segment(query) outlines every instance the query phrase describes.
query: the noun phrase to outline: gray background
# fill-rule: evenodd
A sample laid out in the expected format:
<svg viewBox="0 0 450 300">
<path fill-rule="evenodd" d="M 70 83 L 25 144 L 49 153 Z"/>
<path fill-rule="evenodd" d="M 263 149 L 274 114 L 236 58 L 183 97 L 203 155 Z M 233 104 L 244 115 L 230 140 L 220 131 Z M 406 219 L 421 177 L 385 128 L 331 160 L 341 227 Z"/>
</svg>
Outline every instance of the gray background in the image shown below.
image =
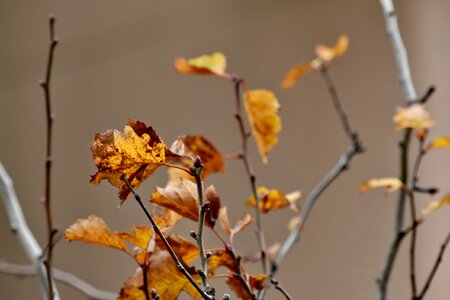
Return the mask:
<svg viewBox="0 0 450 300">
<path fill-rule="evenodd" d="M 319 42 L 332 44 L 340 33 L 347 33 L 350 39 L 350 52 L 333 64 L 331 71 L 351 120 L 368 151 L 354 160 L 350 169 L 321 198 L 309 220 L 303 240 L 285 261 L 277 278 L 296 299 L 375 299 L 376 293 L 375 278 L 378 274 L 392 233 L 396 196 L 384 197 L 380 190 L 358 196 L 358 185 L 371 177 L 397 176 L 398 142 L 400 134 L 394 132 L 391 119 L 396 107 L 404 103 L 391 48 L 385 34 L 385 27 L 378 1 L 343 0 L 339 1 L 177 1 L 0 1 L 0 129 L 1 137 L 0 158 L 13 179 L 28 222 L 41 244 L 45 243 L 44 211 L 39 199 L 43 193 L 45 140 L 44 99 L 37 82 L 44 74 L 48 45 L 47 15 L 52 12 L 58 17 L 56 31 L 62 42 L 57 48 L 53 81 L 53 106 L 55 113 L 53 191 L 54 222 L 63 230 L 77 219 L 93 214 L 100 216 L 115 230 L 127 230 L 131 224 L 146 224 L 143 214 L 131 200 L 117 210 L 116 190 L 105 184 L 94 186 L 88 184 L 89 176 L 95 172 L 88 146 L 95 133 L 111 128 L 122 129 L 128 117 L 134 117 L 154 126 L 168 144 L 180 134 L 201 133 L 208 137 L 224 152 L 235 152 L 240 146 L 237 126 L 233 117 L 234 103 L 232 85 L 218 78 L 185 76 L 174 73 L 173 58 L 221 51 L 227 55 L 229 71 L 241 74 L 253 88 L 266 88 L 275 91 L 282 106 L 283 129 L 278 147 L 270 154 L 268 166 L 262 166 L 252 142 L 251 153 L 259 184 L 288 191 L 299 189 L 307 193 L 328 170 L 348 145 L 320 76 L 315 73 L 307 75 L 291 90 L 281 90 L 279 84 L 286 71 L 296 64 L 313 59 L 313 46 Z M 409 52 L 413 77 L 419 95 L 432 83 L 439 89 L 428 105 L 437 123 L 431 135 L 450 134 L 449 118 L 450 41 L 448 37 L 450 2 L 444 0 L 396 1 L 403 36 Z M 118 291 L 126 278 L 134 272 L 134 263 L 123 254 L 110 249 L 60 241 L 55 250 L 54 266 L 73 273 L 106 290 Z M 213 176 L 208 182 L 215 185 L 234 221 L 240 215 L 250 191 L 242 163 L 230 160 L 226 173 Z M 446 208 L 431 217 L 420 229 L 418 240 L 418 278 L 420 287 L 450 226 Z M 441 196 L 449 190 L 449 151 L 441 149 L 426 158 L 421 172 L 422 183 L 441 186 Z M 40 295 L 37 279 L 0 275 L 1 299 L 38 299 Z M 10 232 L 4 208 L 0 205 L 1 258 L 17 263 L 27 263 L 27 259 L 14 236 Z M 390 291 L 391 299 L 406 299 L 410 297 L 406 246 L 394 270 Z M 286 222 L 293 214 L 286 211 L 263 216 L 269 245 L 287 235 Z M 446 259 L 432 286 L 428 299 L 449 299 L 450 262 Z M 139 190 L 144 199 L 148 197 L 154 185 L 164 186 L 167 174 L 162 169 Z M 240 251 L 256 249 L 255 239 L 250 229 L 236 240 Z M 84 295 L 60 284 L 63 299 L 85 299 Z M 178 225 L 177 231 L 183 233 L 194 227 L 192 221 Z M 220 245 L 212 236 L 208 235 L 207 247 Z M 430 198 L 422 197 L 417 200 L 419 208 Z M 259 272 L 259 264 L 248 268 L 253 272 Z M 272 293 L 269 299 L 281 299 L 280 294 Z"/>
</svg>

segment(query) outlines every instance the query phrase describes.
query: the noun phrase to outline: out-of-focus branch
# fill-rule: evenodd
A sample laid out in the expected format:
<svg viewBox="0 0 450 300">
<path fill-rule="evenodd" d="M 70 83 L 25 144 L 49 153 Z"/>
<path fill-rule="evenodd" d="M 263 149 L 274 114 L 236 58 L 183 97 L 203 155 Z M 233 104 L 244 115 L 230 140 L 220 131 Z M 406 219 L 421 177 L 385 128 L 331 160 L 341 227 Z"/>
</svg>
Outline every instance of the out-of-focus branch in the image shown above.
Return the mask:
<svg viewBox="0 0 450 300">
<path fill-rule="evenodd" d="M 399 72 L 400 82 L 403 89 L 403 92 L 407 102 L 410 103 L 417 101 L 417 97 L 415 89 L 411 78 L 411 74 L 408 61 L 407 52 L 405 47 L 400 33 L 395 9 L 392 0 L 380 0 L 384 15 L 386 24 L 386 30 L 395 54 L 396 61 Z"/>
<path fill-rule="evenodd" d="M 54 279 L 78 290 L 89 297 L 89 299 L 96 300 L 112 300 L 117 298 L 117 294 L 111 292 L 105 291 L 98 289 L 87 282 L 78 277 L 71 273 L 66 272 L 55 268 L 54 267 L 52 272 Z M 8 263 L 4 261 L 0 260 L 0 272 L 5 274 L 9 274 L 17 276 L 37 276 L 36 268 L 32 265 L 21 265 Z"/>
<path fill-rule="evenodd" d="M 44 265 L 42 262 L 42 250 L 32 233 L 27 224 L 21 207 L 13 186 L 13 183 L 7 172 L 0 162 L 0 194 L 6 209 L 12 231 L 17 237 L 23 249 L 28 257 L 34 268 L 39 280 L 43 297 L 44 299 L 48 298 L 48 290 L 47 273 Z M 53 295 L 55 300 L 59 300 L 60 296 L 54 284 L 53 286 Z"/>
</svg>

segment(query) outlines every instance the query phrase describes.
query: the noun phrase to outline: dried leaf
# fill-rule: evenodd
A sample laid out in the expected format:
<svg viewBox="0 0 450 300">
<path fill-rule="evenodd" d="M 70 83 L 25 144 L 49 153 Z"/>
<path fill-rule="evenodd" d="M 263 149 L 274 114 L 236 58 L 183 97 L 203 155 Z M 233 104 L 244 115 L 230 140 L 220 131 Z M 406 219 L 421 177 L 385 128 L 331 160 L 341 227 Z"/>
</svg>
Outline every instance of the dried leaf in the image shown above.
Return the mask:
<svg viewBox="0 0 450 300">
<path fill-rule="evenodd" d="M 280 209 L 289 206 L 295 211 L 299 211 L 298 205 L 298 201 L 302 194 L 298 191 L 286 195 L 282 192 L 276 189 L 269 190 L 263 186 L 258 188 L 258 192 L 260 199 L 260 207 L 261 212 L 266 213 L 276 209 Z M 256 200 L 254 196 L 251 196 L 247 201 L 248 206 L 256 207 Z"/>
<path fill-rule="evenodd" d="M 316 45 L 315 52 L 317 56 L 322 62 L 327 63 L 331 62 L 331 61 L 340 56 L 341 56 L 347 51 L 348 47 L 348 37 L 345 35 L 340 35 L 336 43 L 333 48 L 330 48 L 324 45 L 320 44 Z"/>
<path fill-rule="evenodd" d="M 165 207 L 174 211 L 182 216 L 194 221 L 198 221 L 198 212 L 199 204 L 197 186 L 196 184 L 182 177 L 171 180 L 165 188 L 159 188 L 158 186 L 152 194 L 150 201 L 160 206 Z M 205 215 L 205 224 L 210 227 L 214 227 L 216 221 L 218 216 L 218 212 L 220 208 L 220 198 L 215 190 L 214 186 L 209 186 L 205 191 L 205 203 L 209 202 L 209 209 Z"/>
<path fill-rule="evenodd" d="M 298 65 L 289 71 L 285 77 L 282 83 L 282 87 L 286 89 L 287 88 L 289 88 L 293 86 L 297 80 L 297 79 L 306 74 L 313 69 L 311 65 L 311 63 L 304 63 Z"/>
<path fill-rule="evenodd" d="M 212 143 L 201 135 L 194 135 L 192 136 L 186 136 L 185 141 L 186 145 L 189 150 L 187 154 L 194 157 L 199 156 L 203 163 L 203 169 L 202 173 L 204 179 L 210 174 L 213 173 L 221 172 L 225 169 L 223 157 L 222 155 Z"/>
<path fill-rule="evenodd" d="M 243 230 L 249 226 L 253 221 L 253 220 L 250 214 L 246 213 L 245 212 L 239 220 L 238 220 L 233 228 L 231 228 L 229 224 L 229 220 L 226 207 L 222 207 L 219 211 L 219 215 L 218 218 L 221 226 L 224 230 L 230 237 L 230 241 L 232 242 L 235 235 Z"/>
<path fill-rule="evenodd" d="M 239 267 L 236 263 L 236 261 L 232 254 L 230 252 L 223 249 L 213 251 L 211 256 L 208 260 L 208 271 L 210 274 L 214 274 L 219 267 L 224 267 L 228 270 L 233 273 L 239 273 Z"/>
<path fill-rule="evenodd" d="M 399 131 L 406 128 L 410 128 L 418 130 L 430 128 L 435 124 L 429 113 L 426 109 L 424 105 L 420 104 L 414 104 L 405 108 L 399 107 L 393 119 L 395 123 L 395 130 Z"/>
<path fill-rule="evenodd" d="M 426 151 L 428 151 L 432 149 L 436 149 L 450 147 L 450 138 L 446 136 L 440 136 L 434 139 L 425 147 Z"/>
<path fill-rule="evenodd" d="M 292 232 L 297 226 L 300 222 L 300 217 L 293 217 L 288 223 L 287 228 L 288 226 L 288 230 Z"/>
<path fill-rule="evenodd" d="M 226 282 L 229 287 L 236 295 L 239 299 L 245 300 L 249 300 L 254 299 L 252 295 L 246 287 L 245 283 L 239 276 L 235 275 L 229 277 L 226 281 Z"/>
<path fill-rule="evenodd" d="M 269 262 L 274 262 L 275 259 L 277 254 L 278 254 L 279 249 L 281 248 L 281 244 L 277 242 L 267 248 L 266 252 L 266 256 L 267 256 Z"/>
<path fill-rule="evenodd" d="M 266 164 L 268 160 L 268 154 L 271 150 L 278 142 L 278 135 L 281 130 L 281 120 L 278 113 L 280 106 L 274 94 L 271 91 L 259 89 L 261 90 L 250 90 L 245 93 L 245 105 L 250 125 L 254 136 L 263 162 Z"/>
<path fill-rule="evenodd" d="M 360 193 L 367 191 L 368 189 L 372 189 L 380 187 L 384 187 L 384 190 L 385 194 L 390 193 L 396 191 L 396 190 L 404 187 L 404 184 L 397 178 L 382 178 L 378 179 L 372 179 L 360 185 L 359 190 Z"/>
<path fill-rule="evenodd" d="M 121 174 L 125 174 L 128 180 L 135 189 L 158 168 L 165 163 L 165 153 L 166 147 L 152 127 L 148 127 L 142 122 L 130 119 L 125 127 L 123 133 L 116 130 L 109 130 L 100 134 L 96 134 L 95 140 L 91 145 L 91 149 L 94 161 L 99 171 L 90 179 L 91 183 L 98 184 L 105 178 L 113 185 L 119 187 L 119 197 L 123 202 L 130 193 L 130 189 L 120 178 Z"/>
<path fill-rule="evenodd" d="M 264 274 L 259 274 L 261 275 L 254 276 L 250 275 L 249 278 L 249 282 L 252 289 L 260 290 L 264 288 L 266 285 L 266 280 L 267 276 Z"/>
<path fill-rule="evenodd" d="M 180 73 L 190 74 L 209 75 L 215 75 L 225 77 L 230 76 L 225 73 L 226 63 L 226 57 L 221 53 L 217 52 L 210 55 L 203 55 L 199 57 L 189 59 L 183 58 L 177 58 L 175 62 L 175 69 Z"/>
<path fill-rule="evenodd" d="M 186 149 L 184 142 L 184 136 L 179 136 L 172 144 L 170 148 L 170 150 L 171 152 L 181 156 L 185 154 L 185 147 Z"/>
<path fill-rule="evenodd" d="M 426 216 L 435 211 L 446 205 L 450 204 L 450 194 L 446 194 L 444 197 L 439 200 L 433 201 L 429 203 L 428 203 L 426 207 L 422 209 L 422 213 L 425 217 Z"/>
</svg>

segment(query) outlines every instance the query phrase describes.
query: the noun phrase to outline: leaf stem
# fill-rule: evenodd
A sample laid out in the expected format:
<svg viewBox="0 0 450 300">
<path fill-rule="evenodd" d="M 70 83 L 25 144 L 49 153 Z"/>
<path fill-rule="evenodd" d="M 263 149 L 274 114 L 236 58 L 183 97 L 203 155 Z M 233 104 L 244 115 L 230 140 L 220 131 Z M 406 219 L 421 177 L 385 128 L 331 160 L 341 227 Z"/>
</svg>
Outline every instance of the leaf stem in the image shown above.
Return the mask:
<svg viewBox="0 0 450 300">
<path fill-rule="evenodd" d="M 248 140 L 251 134 L 245 130 L 242 114 L 241 91 L 242 85 L 245 89 L 245 83 L 243 79 L 238 77 L 233 77 L 233 81 L 235 89 L 236 107 L 235 117 L 238 123 L 240 131 L 242 142 L 241 158 L 243 162 L 248 175 L 253 195 L 255 198 L 256 203 L 255 208 L 255 212 L 256 234 L 258 239 L 260 250 L 261 255 L 262 269 L 264 274 L 268 274 L 267 260 L 266 253 L 267 246 L 266 245 L 265 237 L 262 225 L 260 207 L 260 197 L 257 191 L 256 177 L 255 175 L 248 156 Z"/>
<path fill-rule="evenodd" d="M 161 239 L 172 258 L 177 266 L 178 270 L 183 274 L 205 300 L 212 300 L 213 298 L 205 293 L 202 289 L 192 277 L 183 265 L 178 257 L 172 248 L 164 235 L 144 204 L 141 199 L 139 195 L 134 190 L 132 186 L 124 174 L 119 178 L 124 181 L 133 194 L 135 199 L 143 210 L 152 225 L 153 229 L 156 233 Z"/>
<path fill-rule="evenodd" d="M 203 182 L 201 176 L 203 168 L 203 164 L 199 156 L 195 158 L 194 167 L 190 169 L 196 181 L 199 203 L 199 207 L 198 216 L 199 214 L 198 223 L 198 229 L 196 237 L 197 245 L 199 250 L 201 271 L 200 275 L 203 288 L 205 291 L 209 286 L 207 280 L 207 259 L 205 251 L 203 237 L 205 213 L 206 213 L 207 207 L 204 202 L 204 189 Z"/>
<path fill-rule="evenodd" d="M 52 136 L 54 115 L 51 108 L 51 98 L 50 91 L 52 68 L 53 63 L 54 51 L 58 42 L 57 38 L 55 36 L 54 30 L 55 18 L 51 15 L 49 19 L 50 41 L 45 78 L 40 84 L 44 92 L 46 112 L 46 154 L 45 177 L 45 191 L 44 200 L 47 229 L 47 238 L 46 257 L 44 263 L 47 273 L 47 278 L 49 290 L 48 297 L 49 300 L 54 299 L 54 294 L 52 276 L 52 274 L 53 239 L 56 231 L 53 227 L 51 204 L 51 178 L 52 156 Z"/>
</svg>

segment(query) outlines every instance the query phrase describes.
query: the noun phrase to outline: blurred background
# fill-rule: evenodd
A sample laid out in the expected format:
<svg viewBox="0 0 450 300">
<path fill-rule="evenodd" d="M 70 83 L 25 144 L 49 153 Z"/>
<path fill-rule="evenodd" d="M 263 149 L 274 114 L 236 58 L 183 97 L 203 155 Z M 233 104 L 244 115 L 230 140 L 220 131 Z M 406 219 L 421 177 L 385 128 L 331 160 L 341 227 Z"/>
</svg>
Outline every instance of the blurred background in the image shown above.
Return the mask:
<svg viewBox="0 0 450 300">
<path fill-rule="evenodd" d="M 370 178 L 398 175 L 398 133 L 394 132 L 392 118 L 396 108 L 404 103 L 391 46 L 386 37 L 384 20 L 378 1 L 339 0 L 221 1 L 23 1 L 0 1 L 0 104 L 0 159 L 12 178 L 29 225 L 42 246 L 46 241 L 44 209 L 40 201 L 44 192 L 45 110 L 43 94 L 38 82 L 44 75 L 48 46 L 48 15 L 53 12 L 57 16 L 56 32 L 61 41 L 57 48 L 53 72 L 52 103 L 56 118 L 54 125 L 53 218 L 59 229 L 64 230 L 77 219 L 93 214 L 103 218 L 113 230 L 127 231 L 131 225 L 147 224 L 145 215 L 132 200 L 119 207 L 115 189 L 105 183 L 95 187 L 87 182 L 95 170 L 89 147 L 95 133 L 111 128 L 122 129 L 129 116 L 152 125 L 168 144 L 179 135 L 202 133 L 224 153 L 236 152 L 240 147 L 239 131 L 234 117 L 234 95 L 231 83 L 212 77 L 184 76 L 173 71 L 174 57 L 192 57 L 217 51 L 225 53 L 228 59 L 227 71 L 244 76 L 251 88 L 264 88 L 274 91 L 282 106 L 283 131 L 266 167 L 261 163 L 253 141 L 250 150 L 259 184 L 289 192 L 299 189 L 306 195 L 334 164 L 348 144 L 321 77 L 316 73 L 307 74 L 292 90 L 281 90 L 280 83 L 286 72 L 295 65 L 312 59 L 315 44 L 320 42 L 332 45 L 341 33 L 348 34 L 350 41 L 349 52 L 331 64 L 331 72 L 352 125 L 359 133 L 367 152 L 353 160 L 350 168 L 322 196 L 312 212 L 302 239 L 286 259 L 276 279 L 297 299 L 375 299 L 377 295 L 375 280 L 379 273 L 392 235 L 396 195 L 385 197 L 380 189 L 358 196 L 358 185 Z M 449 104 L 450 88 L 450 41 L 448 37 L 450 2 L 445 0 L 401 0 L 395 2 L 405 44 L 408 50 L 413 78 L 419 96 L 432 84 L 438 89 L 427 105 L 437 123 L 430 136 L 450 134 Z M 54 266 L 75 274 L 102 289 L 118 292 L 126 278 L 134 273 L 136 266 L 126 255 L 115 250 L 61 240 L 54 249 Z M 433 214 L 419 230 L 417 256 L 418 282 L 422 286 L 450 226 L 449 207 Z M 234 222 L 240 217 L 251 191 L 241 161 L 228 161 L 226 173 L 211 176 L 207 183 L 215 185 Z M 435 199 L 450 191 L 450 150 L 439 150 L 426 157 L 420 177 L 424 186 L 435 185 L 442 189 Z M 22 278 L 0 274 L 0 288 L 3 299 L 39 299 L 40 293 L 37 278 Z M 4 206 L 0 204 L 0 258 L 15 263 L 27 264 L 28 260 L 15 237 L 10 231 Z M 389 291 L 390 299 L 410 299 L 407 239 L 394 269 Z M 294 215 L 288 210 L 264 215 L 263 223 L 269 245 L 282 240 L 288 233 L 286 222 Z M 426 299 L 449 299 L 450 255 L 448 251 Z M 165 186 L 167 174 L 161 169 L 138 190 L 146 200 L 155 186 Z M 238 251 L 243 252 L 257 248 L 255 235 L 249 230 L 237 238 Z M 85 295 L 59 283 L 62 299 L 87 299 Z M 185 221 L 177 226 L 176 232 L 186 234 L 196 224 Z M 219 242 L 208 233 L 206 247 L 218 246 Z M 432 199 L 425 196 L 416 200 L 419 209 Z M 259 264 L 247 266 L 251 273 L 260 273 Z M 273 289 L 268 299 L 283 299 Z M 215 279 L 220 294 L 227 290 Z"/>
</svg>

